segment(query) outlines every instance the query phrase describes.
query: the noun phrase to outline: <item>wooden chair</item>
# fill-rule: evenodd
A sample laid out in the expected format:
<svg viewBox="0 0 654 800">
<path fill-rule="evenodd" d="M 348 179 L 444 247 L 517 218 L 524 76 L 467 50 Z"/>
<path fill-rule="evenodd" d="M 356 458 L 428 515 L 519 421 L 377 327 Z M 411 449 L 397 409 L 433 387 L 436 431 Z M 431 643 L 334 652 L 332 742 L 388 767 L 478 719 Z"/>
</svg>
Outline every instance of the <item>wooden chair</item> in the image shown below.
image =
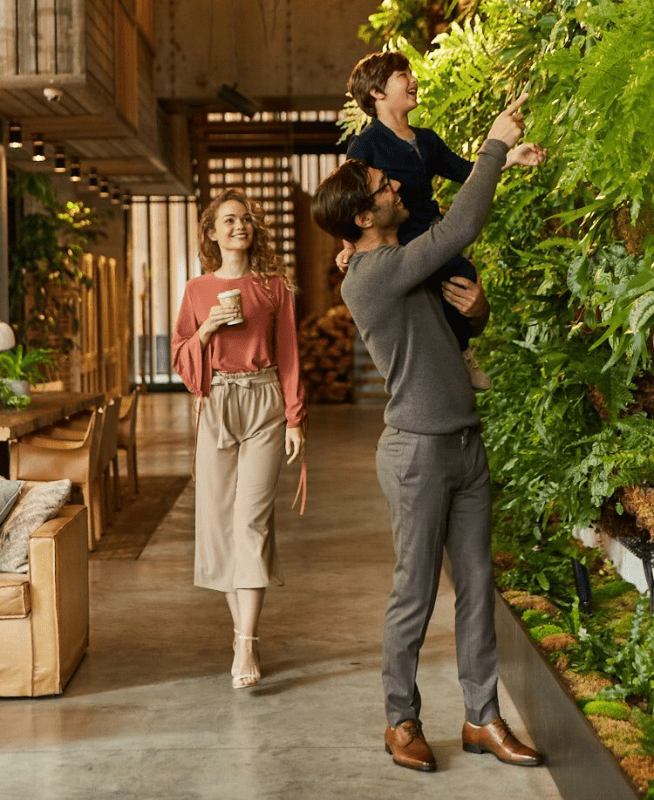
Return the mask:
<svg viewBox="0 0 654 800">
<path fill-rule="evenodd" d="M 87 428 L 81 439 L 56 438 L 48 435 L 48 428 L 41 432 L 10 443 L 10 474 L 12 479 L 47 481 L 67 478 L 81 488 L 88 513 L 88 549 L 93 550 L 102 533 L 102 510 L 100 460 L 100 450 L 103 426 L 105 415 L 98 410 L 90 415 Z"/>
<path fill-rule="evenodd" d="M 109 522 L 110 516 L 116 508 L 121 508 L 121 499 L 118 462 L 118 438 L 119 416 L 121 405 L 121 398 L 117 398 L 105 407 L 105 415 L 99 455 L 99 463 L 98 470 L 101 477 L 102 491 L 102 505 L 103 527 Z M 111 467 L 113 470 L 113 488 L 110 473 Z"/>
<path fill-rule="evenodd" d="M 100 514 L 100 524 L 94 527 L 95 542 L 99 540 L 109 521 L 111 515 L 116 508 L 120 508 L 120 486 L 118 466 L 118 429 L 120 405 L 120 398 L 116 398 L 100 409 L 100 413 L 103 415 L 101 440 L 98 455 L 97 472 L 99 476 Z M 89 412 L 83 412 L 65 421 L 49 427 L 39 433 L 39 438 L 75 441 L 79 441 L 84 437 L 90 416 Z M 110 473 L 113 466 L 113 487 Z"/>
<path fill-rule="evenodd" d="M 129 491 L 132 497 L 138 494 L 138 483 L 136 437 L 136 428 L 139 393 L 137 388 L 127 397 L 122 397 L 118 425 L 118 449 L 125 451 L 126 455 Z"/>
</svg>

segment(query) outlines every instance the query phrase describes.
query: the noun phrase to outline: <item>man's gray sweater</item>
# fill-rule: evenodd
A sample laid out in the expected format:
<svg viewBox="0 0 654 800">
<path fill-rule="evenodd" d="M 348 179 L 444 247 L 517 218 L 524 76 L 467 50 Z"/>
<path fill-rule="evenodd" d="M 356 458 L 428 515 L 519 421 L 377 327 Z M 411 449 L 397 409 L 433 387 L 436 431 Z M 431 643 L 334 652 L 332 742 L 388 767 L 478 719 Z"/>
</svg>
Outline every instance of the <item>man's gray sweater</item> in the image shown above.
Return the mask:
<svg viewBox="0 0 654 800">
<path fill-rule="evenodd" d="M 445 318 L 440 299 L 424 286 L 424 281 L 453 257 L 472 243 L 481 230 L 491 204 L 508 148 L 500 140 L 486 140 L 478 152 L 473 171 L 458 193 L 444 218 L 435 222 L 429 230 L 404 246 L 385 245 L 373 250 L 352 255 L 342 289 L 342 294 L 372 358 L 386 382 L 386 388 L 391 396 L 384 414 L 386 424 L 402 430 L 423 434 L 450 434 L 479 423 L 474 394 L 456 339 Z M 475 336 L 482 332 L 488 319 L 488 314 L 472 320 Z"/>
</svg>

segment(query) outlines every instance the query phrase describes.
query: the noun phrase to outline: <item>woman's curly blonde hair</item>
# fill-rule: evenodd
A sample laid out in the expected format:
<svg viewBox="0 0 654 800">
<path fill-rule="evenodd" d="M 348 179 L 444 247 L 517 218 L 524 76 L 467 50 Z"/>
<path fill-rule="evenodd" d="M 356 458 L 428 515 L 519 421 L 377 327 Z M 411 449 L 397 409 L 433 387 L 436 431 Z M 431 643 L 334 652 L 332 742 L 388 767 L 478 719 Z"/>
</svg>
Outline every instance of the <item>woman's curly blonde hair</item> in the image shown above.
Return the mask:
<svg viewBox="0 0 654 800">
<path fill-rule="evenodd" d="M 282 278 L 286 287 L 293 292 L 297 292 L 298 288 L 291 270 L 274 250 L 272 243 L 272 235 L 266 223 L 263 209 L 260 203 L 247 197 L 240 189 L 230 188 L 225 190 L 212 200 L 201 216 L 198 235 L 199 241 L 199 255 L 203 270 L 207 272 L 214 272 L 222 266 L 222 258 L 219 245 L 207 235 L 215 228 L 215 220 L 218 209 L 224 203 L 232 199 L 243 205 L 251 217 L 254 229 L 252 244 L 249 251 L 250 266 L 254 274 L 261 279 L 267 289 L 270 277 L 278 276 Z"/>
</svg>

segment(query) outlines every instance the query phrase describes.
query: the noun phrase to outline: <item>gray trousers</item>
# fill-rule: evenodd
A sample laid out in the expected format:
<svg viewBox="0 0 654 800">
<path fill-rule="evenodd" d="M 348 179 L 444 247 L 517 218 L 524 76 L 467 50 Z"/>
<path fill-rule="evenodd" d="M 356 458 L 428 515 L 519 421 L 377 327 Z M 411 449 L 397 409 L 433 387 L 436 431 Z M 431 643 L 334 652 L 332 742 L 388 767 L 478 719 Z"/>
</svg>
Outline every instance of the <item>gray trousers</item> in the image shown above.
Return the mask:
<svg viewBox="0 0 654 800">
<path fill-rule="evenodd" d="M 389 725 L 395 726 L 407 719 L 420 720 L 421 699 L 416 680 L 419 654 L 434 607 L 437 594 L 444 546 L 450 559 L 456 598 L 455 621 L 458 675 L 463 691 L 466 717 L 469 722 L 479 725 L 487 724 L 498 714 L 493 585 L 490 546 L 490 502 L 489 473 L 483 441 L 478 429 L 468 429 L 452 435 L 421 435 L 386 427 L 379 441 L 377 451 L 377 473 L 391 512 L 393 539 L 397 561 L 393 576 L 393 587 L 385 618 L 382 677 Z"/>
</svg>

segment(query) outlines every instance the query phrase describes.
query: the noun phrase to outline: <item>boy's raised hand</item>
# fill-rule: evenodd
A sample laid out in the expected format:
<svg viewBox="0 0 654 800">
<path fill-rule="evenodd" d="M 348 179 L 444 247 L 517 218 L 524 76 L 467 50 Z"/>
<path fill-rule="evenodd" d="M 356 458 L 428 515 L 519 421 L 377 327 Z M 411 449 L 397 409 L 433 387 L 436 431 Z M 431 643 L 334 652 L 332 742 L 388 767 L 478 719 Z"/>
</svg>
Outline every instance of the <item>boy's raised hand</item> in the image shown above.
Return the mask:
<svg viewBox="0 0 654 800">
<path fill-rule="evenodd" d="M 506 163 L 503 169 L 508 169 L 514 165 L 520 165 L 530 167 L 534 167 L 540 165 L 547 157 L 547 149 L 536 143 L 522 143 L 511 150 L 507 155 Z"/>
<path fill-rule="evenodd" d="M 353 244 L 344 240 L 343 241 L 343 249 L 337 255 L 335 260 L 337 266 L 342 273 L 346 272 L 349 264 L 349 260 L 351 256 L 355 251 Z"/>
<path fill-rule="evenodd" d="M 528 93 L 523 93 L 500 114 L 493 123 L 487 135 L 487 139 L 497 139 L 504 142 L 510 149 L 514 146 L 524 131 L 523 116 L 520 108 L 529 97 Z"/>
</svg>

